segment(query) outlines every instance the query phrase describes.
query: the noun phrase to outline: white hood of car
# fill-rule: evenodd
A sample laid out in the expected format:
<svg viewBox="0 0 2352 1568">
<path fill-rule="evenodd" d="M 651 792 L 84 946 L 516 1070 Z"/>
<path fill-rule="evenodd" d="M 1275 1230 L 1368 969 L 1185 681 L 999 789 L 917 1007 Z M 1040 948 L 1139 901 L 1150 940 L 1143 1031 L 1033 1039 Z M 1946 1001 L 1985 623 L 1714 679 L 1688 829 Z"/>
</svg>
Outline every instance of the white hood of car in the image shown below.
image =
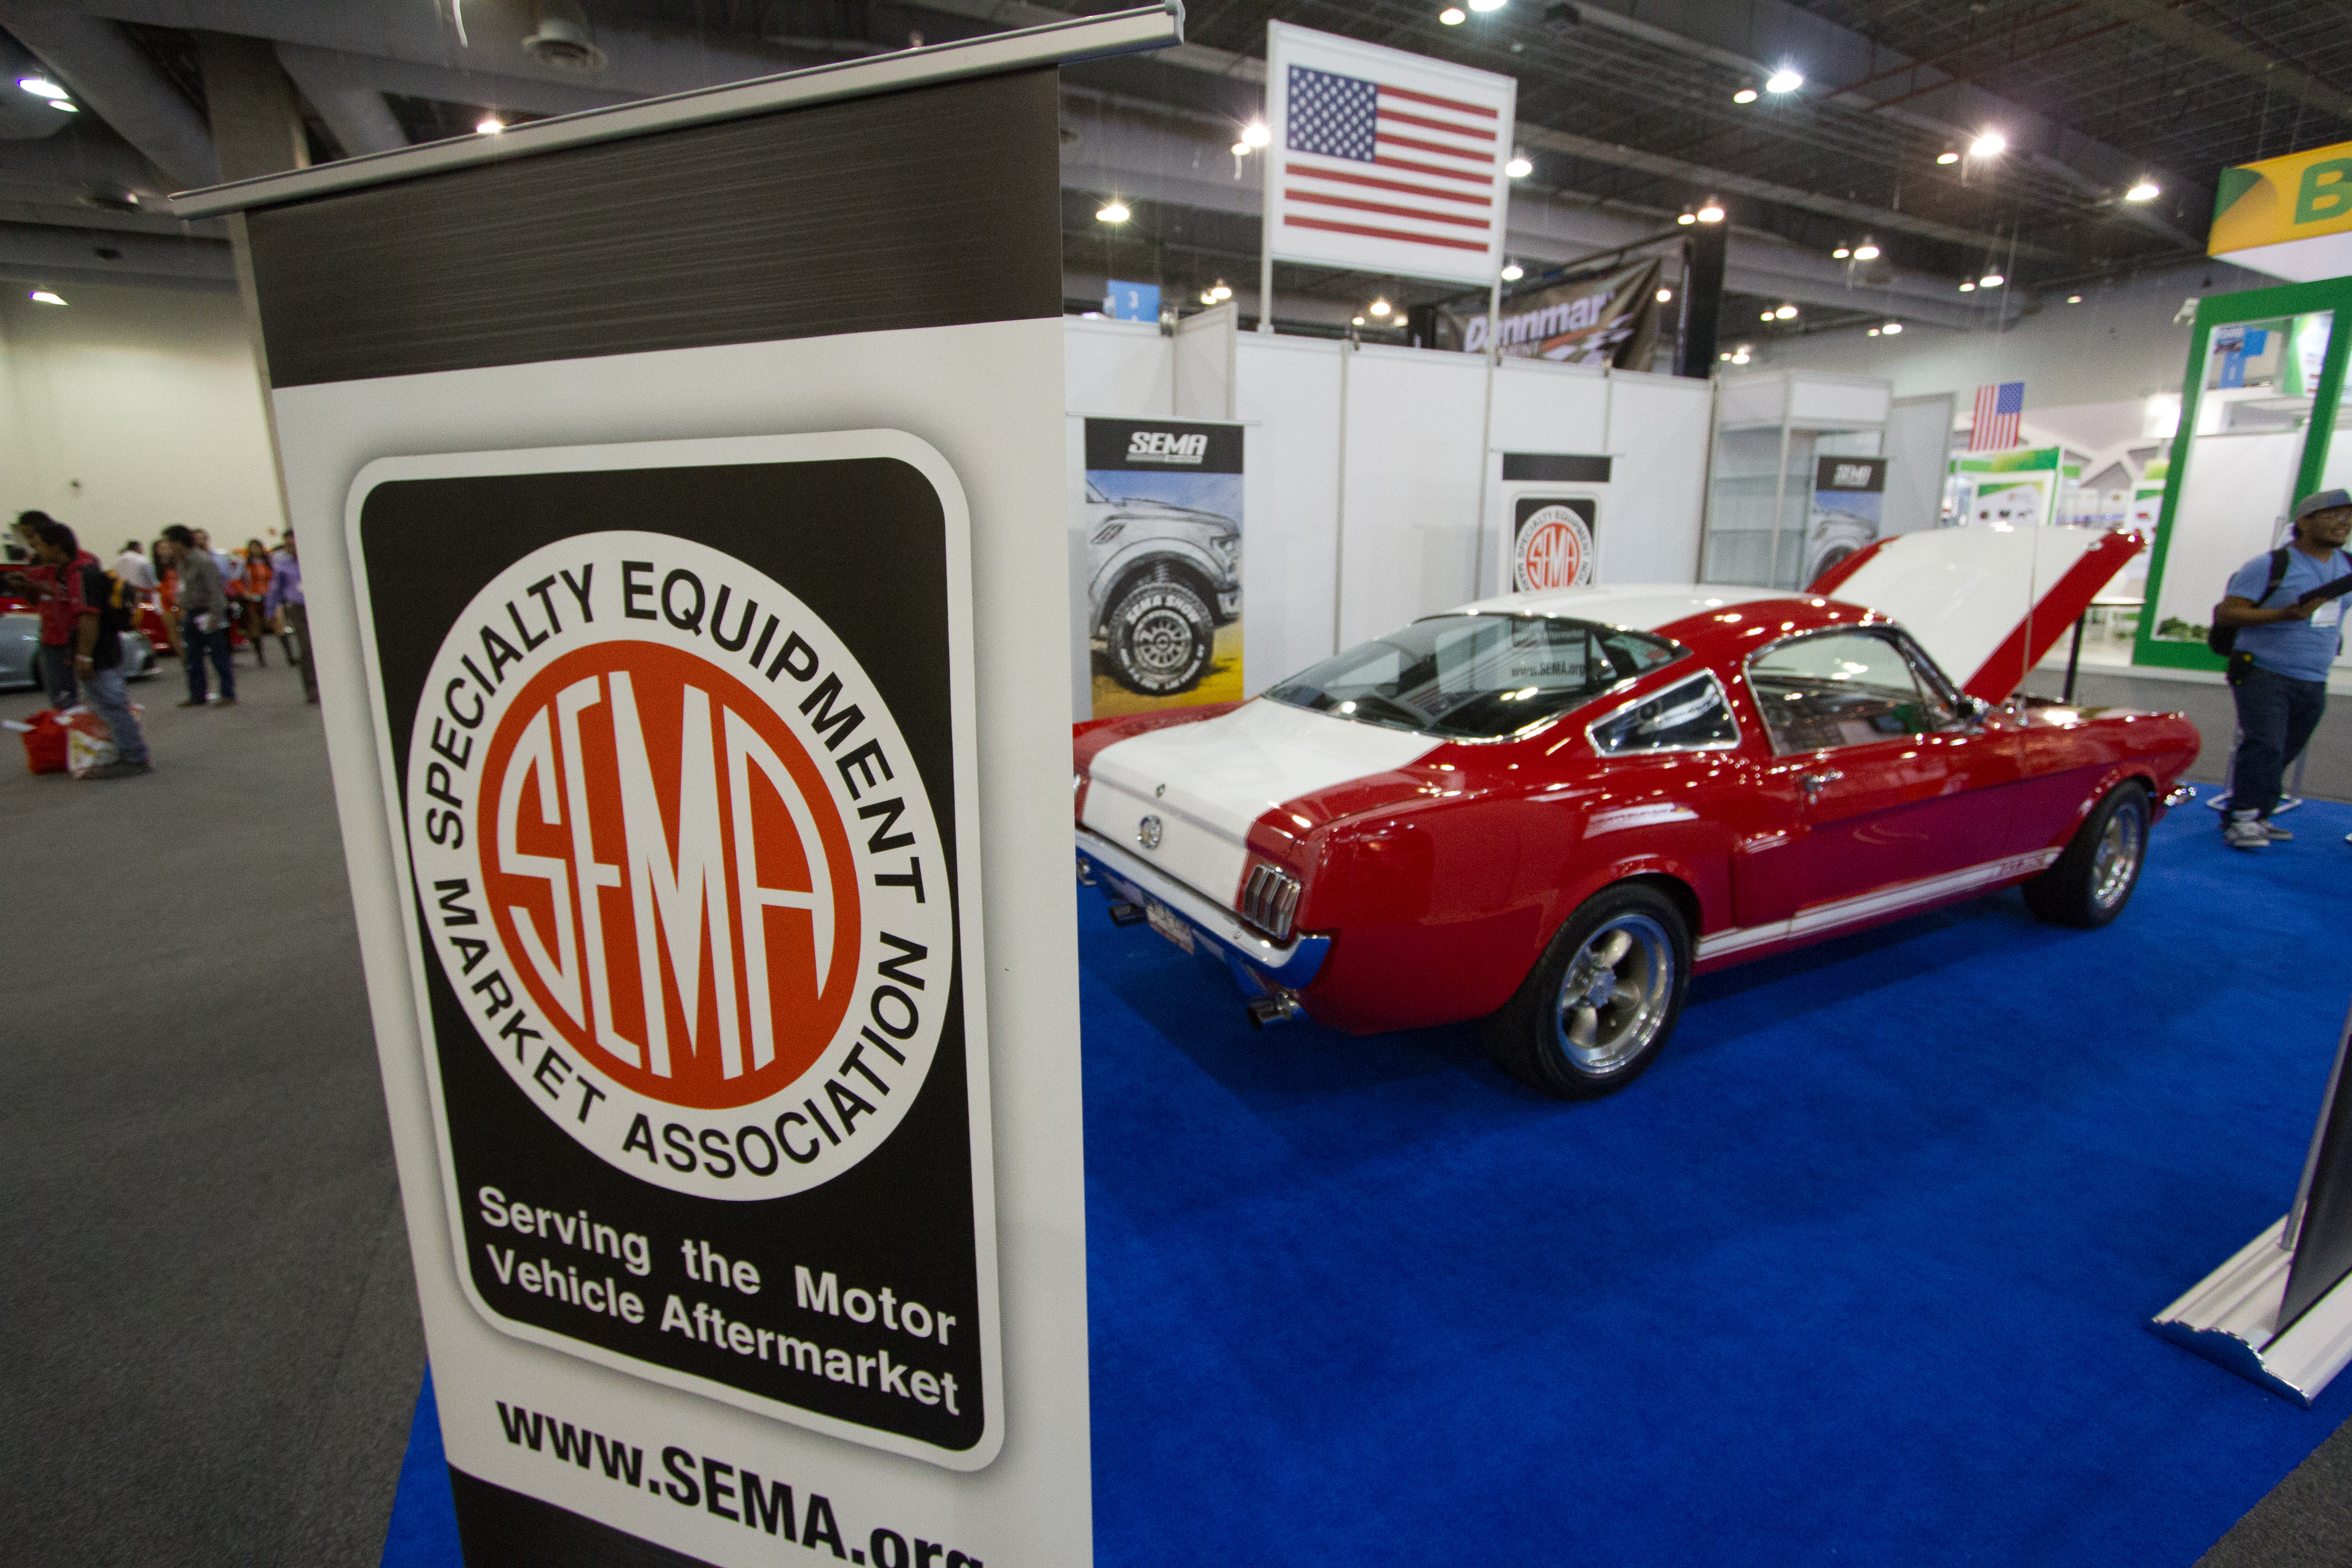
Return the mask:
<svg viewBox="0 0 2352 1568">
<path fill-rule="evenodd" d="M 1248 831 L 1260 816 L 1289 801 L 1359 778 L 1407 766 L 1444 743 L 1435 737 L 1361 723 L 1259 699 L 1212 720 L 1156 730 L 1106 746 L 1092 761 L 1082 821 L 1086 826 L 1146 859 L 1207 896 L 1231 907 L 1238 897 L 1246 863 Z M 1159 819 L 1158 846 L 1149 847 L 1141 825 L 1147 816 Z"/>
</svg>

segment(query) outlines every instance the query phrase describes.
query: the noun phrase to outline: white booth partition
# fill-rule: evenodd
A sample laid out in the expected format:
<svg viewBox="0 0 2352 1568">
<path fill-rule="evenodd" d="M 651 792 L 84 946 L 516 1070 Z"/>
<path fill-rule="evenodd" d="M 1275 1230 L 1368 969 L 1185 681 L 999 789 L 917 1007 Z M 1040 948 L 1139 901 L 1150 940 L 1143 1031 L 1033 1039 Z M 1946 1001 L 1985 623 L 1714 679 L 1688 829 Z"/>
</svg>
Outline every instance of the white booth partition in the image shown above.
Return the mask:
<svg viewBox="0 0 2352 1568">
<path fill-rule="evenodd" d="M 1491 518 L 1491 455 L 1507 452 L 1611 458 L 1610 519 L 1595 576 L 1604 582 L 1696 580 L 1713 394 L 1706 381 L 1513 359 L 1494 369 L 1480 356 L 1242 332 L 1234 342 L 1233 416 L 1245 431 L 1244 689 L 1252 694 L 1342 647 L 1489 592 L 1501 570 L 1504 529 L 1479 530 L 1483 506 Z M 1075 319 L 1065 322 L 1066 380 L 1074 447 L 1085 416 L 1198 417 L 1202 410 L 1179 406 L 1179 340 L 1150 324 Z M 1072 463 L 1072 528 L 1084 519 L 1081 467 Z M 1080 692 L 1073 711 L 1089 711 Z"/>
</svg>

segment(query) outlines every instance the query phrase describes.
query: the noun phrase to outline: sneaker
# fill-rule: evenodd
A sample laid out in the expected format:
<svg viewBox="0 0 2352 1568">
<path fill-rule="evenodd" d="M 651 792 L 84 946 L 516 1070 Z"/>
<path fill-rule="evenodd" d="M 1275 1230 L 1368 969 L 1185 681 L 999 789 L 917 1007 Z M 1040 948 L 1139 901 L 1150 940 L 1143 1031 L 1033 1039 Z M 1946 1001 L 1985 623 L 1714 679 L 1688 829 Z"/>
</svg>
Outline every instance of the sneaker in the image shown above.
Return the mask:
<svg viewBox="0 0 2352 1568">
<path fill-rule="evenodd" d="M 2268 847 L 2271 840 L 2269 831 L 2260 818 L 2250 812 L 2241 815 L 2232 815 L 2223 829 L 2224 843 L 2231 847 L 2242 850 L 2258 850 Z"/>
<path fill-rule="evenodd" d="M 2274 822 L 2264 820 L 2263 825 L 2268 838 L 2273 842 L 2287 842 L 2294 839 L 2294 834 L 2292 830 L 2280 826 Z"/>
<path fill-rule="evenodd" d="M 84 779 L 110 779 L 142 775 L 152 772 L 152 762 L 129 762 L 118 761 L 88 770 L 80 776 Z"/>
</svg>

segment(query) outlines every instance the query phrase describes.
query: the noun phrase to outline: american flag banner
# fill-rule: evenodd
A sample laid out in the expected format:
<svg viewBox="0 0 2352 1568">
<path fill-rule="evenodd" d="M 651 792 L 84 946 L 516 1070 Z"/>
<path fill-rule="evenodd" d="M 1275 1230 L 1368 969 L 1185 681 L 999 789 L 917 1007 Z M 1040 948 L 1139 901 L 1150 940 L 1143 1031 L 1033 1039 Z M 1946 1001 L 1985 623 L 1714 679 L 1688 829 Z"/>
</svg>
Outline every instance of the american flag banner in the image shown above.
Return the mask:
<svg viewBox="0 0 2352 1568">
<path fill-rule="evenodd" d="M 1982 385 L 1976 395 L 1974 419 L 1969 449 L 1972 451 L 2004 450 L 2020 445 L 2020 422 L 2022 407 L 2023 382 Z"/>
<path fill-rule="evenodd" d="M 1266 121 L 1272 134 L 1265 168 L 1266 244 L 1274 258 L 1402 276 L 1487 284 L 1503 266 L 1516 96 L 1514 79 L 1289 25 L 1269 23 Z"/>
</svg>

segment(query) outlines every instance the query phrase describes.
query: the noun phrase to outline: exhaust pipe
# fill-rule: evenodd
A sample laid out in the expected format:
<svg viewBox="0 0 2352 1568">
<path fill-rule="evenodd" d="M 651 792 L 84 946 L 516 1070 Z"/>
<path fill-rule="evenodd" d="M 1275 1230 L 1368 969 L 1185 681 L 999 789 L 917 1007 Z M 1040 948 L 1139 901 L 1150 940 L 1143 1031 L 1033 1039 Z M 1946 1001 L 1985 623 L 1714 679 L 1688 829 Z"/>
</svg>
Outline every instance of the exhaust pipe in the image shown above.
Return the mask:
<svg viewBox="0 0 2352 1568">
<path fill-rule="evenodd" d="M 1296 993 L 1286 988 L 1276 987 L 1267 994 L 1249 999 L 1245 1005 L 1253 1026 L 1262 1030 L 1303 1016 L 1305 1011 Z"/>
</svg>

